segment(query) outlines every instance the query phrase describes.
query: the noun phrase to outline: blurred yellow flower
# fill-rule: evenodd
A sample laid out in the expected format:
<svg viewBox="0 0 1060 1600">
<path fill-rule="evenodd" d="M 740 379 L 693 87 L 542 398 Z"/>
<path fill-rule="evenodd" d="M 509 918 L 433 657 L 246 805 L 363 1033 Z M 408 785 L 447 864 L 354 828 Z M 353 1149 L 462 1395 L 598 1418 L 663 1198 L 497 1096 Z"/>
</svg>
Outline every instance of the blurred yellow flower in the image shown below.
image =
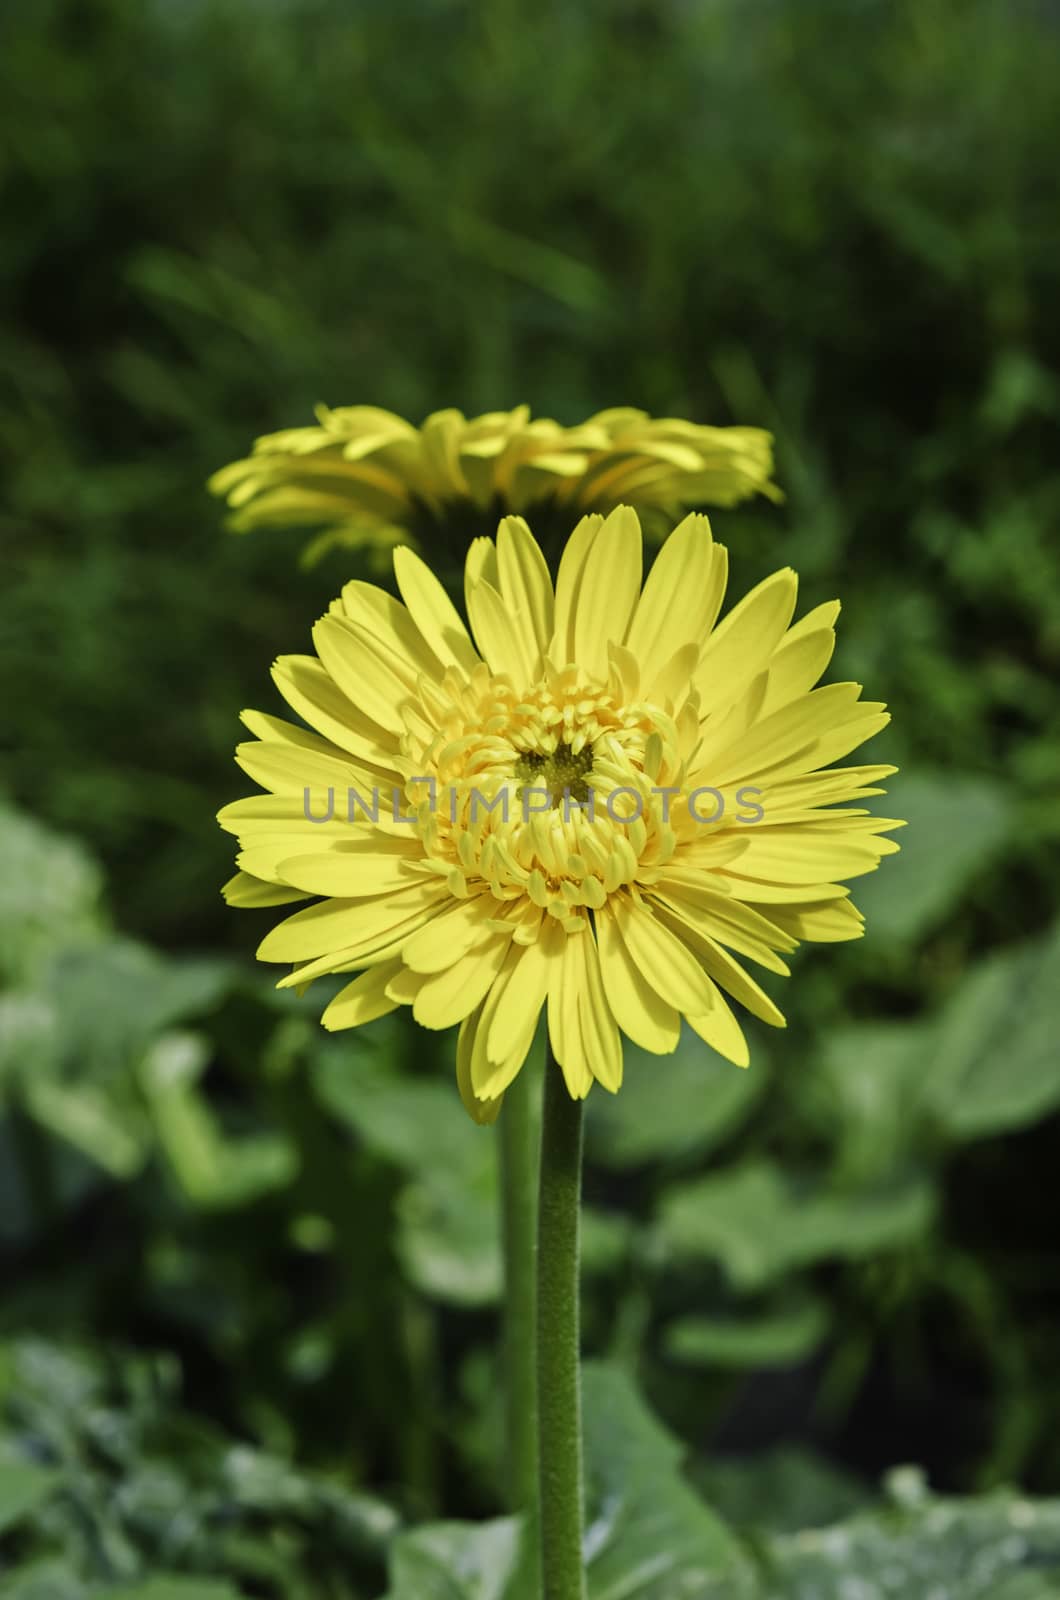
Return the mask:
<svg viewBox="0 0 1060 1600">
<path fill-rule="evenodd" d="M 433 413 L 419 429 L 387 410 L 362 406 L 317 410 L 318 426 L 283 431 L 258 439 L 251 456 L 222 468 L 208 484 L 233 509 L 229 525 L 238 532 L 265 526 L 317 526 L 323 530 L 306 551 L 311 560 L 335 544 L 387 546 L 413 538 L 432 555 L 448 540 L 460 562 L 474 534 L 493 530 L 501 514 L 548 506 L 564 514 L 564 533 L 583 511 L 608 512 L 621 502 L 637 506 L 656 535 L 664 535 L 688 506 L 731 506 L 757 493 L 780 499 L 772 478 L 772 437 L 760 428 L 702 426 L 677 419 L 656 419 L 629 407 L 605 411 L 570 429 L 548 418 L 531 419 L 529 406 L 470 418 L 453 409 Z"/>
<path fill-rule="evenodd" d="M 863 922 L 840 880 L 872 871 L 897 846 L 884 835 L 899 824 L 856 807 L 894 767 L 832 767 L 890 720 L 853 682 L 814 688 L 832 655 L 838 602 L 821 605 L 793 624 L 798 579 L 786 568 L 760 583 L 719 622 L 728 560 L 704 516 L 689 514 L 663 545 L 642 587 L 642 533 L 636 513 L 624 507 L 583 518 L 567 542 L 555 584 L 526 522 L 511 516 L 467 552 L 465 587 L 470 633 L 430 568 L 406 546 L 393 552 L 400 602 L 368 582 L 351 581 L 313 632 L 316 655 L 280 657 L 273 674 L 281 695 L 313 732 L 256 711 L 243 716 L 255 739 L 238 747 L 238 764 L 266 793 L 228 805 L 219 820 L 240 839 L 239 873 L 225 888 L 232 904 L 269 906 L 320 896 L 267 934 L 258 957 L 294 967 L 280 986 L 303 986 L 326 974 L 359 972 L 326 1007 L 325 1026 L 347 1029 L 406 1004 L 426 1028 L 460 1026 L 457 1073 L 464 1104 L 477 1121 L 491 1120 L 527 1054 L 542 1009 L 571 1096 L 584 1097 L 595 1079 L 614 1092 L 622 1081 L 624 1035 L 660 1055 L 675 1049 L 683 1017 L 717 1051 L 745 1066 L 749 1052 L 729 998 L 777 1027 L 784 1017 L 742 964 L 746 958 L 777 974 L 801 940 L 834 941 L 860 937 Z"/>
</svg>

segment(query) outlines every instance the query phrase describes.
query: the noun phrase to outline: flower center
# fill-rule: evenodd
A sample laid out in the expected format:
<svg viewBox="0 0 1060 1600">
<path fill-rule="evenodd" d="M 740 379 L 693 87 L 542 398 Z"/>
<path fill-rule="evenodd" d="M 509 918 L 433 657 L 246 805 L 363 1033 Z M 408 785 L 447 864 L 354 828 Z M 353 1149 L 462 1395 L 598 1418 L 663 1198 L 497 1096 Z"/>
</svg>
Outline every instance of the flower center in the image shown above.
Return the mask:
<svg viewBox="0 0 1060 1600">
<path fill-rule="evenodd" d="M 569 743 L 560 742 L 551 753 L 529 750 L 519 755 L 514 765 L 514 776 L 530 789 L 548 793 L 554 806 L 559 804 L 566 796 L 582 805 L 588 800 L 589 790 L 588 778 L 593 766 L 593 750 L 588 744 L 575 753 Z"/>
<path fill-rule="evenodd" d="M 677 793 L 699 734 L 695 698 L 686 688 L 677 706 L 667 698 L 647 699 L 613 673 L 605 680 L 571 665 L 558 669 L 547 663 L 540 681 L 520 686 L 482 666 L 468 677 L 449 673 L 438 683 L 420 682 L 418 696 L 407 705 L 402 761 L 410 775 L 407 791 L 428 866 L 444 878 L 456 899 L 488 891 L 517 928 L 543 912 L 574 931 L 613 894 L 653 881 L 675 853 L 677 838 L 665 795 Z"/>
</svg>

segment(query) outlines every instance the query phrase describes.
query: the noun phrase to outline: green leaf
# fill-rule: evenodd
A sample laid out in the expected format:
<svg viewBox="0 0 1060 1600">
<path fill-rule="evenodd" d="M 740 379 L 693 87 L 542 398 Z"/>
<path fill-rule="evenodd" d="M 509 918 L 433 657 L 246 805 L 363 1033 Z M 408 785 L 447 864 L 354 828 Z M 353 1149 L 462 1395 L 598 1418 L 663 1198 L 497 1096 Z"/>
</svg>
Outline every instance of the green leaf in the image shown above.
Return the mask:
<svg viewBox="0 0 1060 1600">
<path fill-rule="evenodd" d="M 768 1083 L 768 1065 L 756 1042 L 754 1066 L 746 1071 L 733 1066 L 686 1028 L 673 1055 L 656 1057 L 625 1040 L 623 1085 L 617 1096 L 597 1092 L 589 1098 L 586 1117 L 587 1152 L 590 1160 L 621 1171 L 656 1160 L 674 1160 L 713 1149 L 745 1119 Z"/>
<path fill-rule="evenodd" d="M 580 1258 L 582 1273 L 588 1277 L 617 1272 L 627 1260 L 635 1233 L 634 1222 L 629 1216 L 584 1204 L 581 1216 Z"/>
<path fill-rule="evenodd" d="M 718 1518 L 684 1480 L 679 1469 L 684 1447 L 653 1417 L 624 1372 L 602 1364 L 588 1364 L 583 1373 L 587 1514 L 585 1543 L 590 1600 L 740 1600 L 755 1593 L 753 1573 L 741 1549 Z"/>
<path fill-rule="evenodd" d="M 756 1593 L 753 1570 L 735 1540 L 680 1475 L 681 1446 L 649 1413 L 624 1372 L 592 1363 L 583 1372 L 587 1505 L 585 1545 L 589 1600 L 747 1600 Z M 514 1518 L 477 1525 L 447 1523 L 432 1525 L 400 1536 L 392 1546 L 390 1600 L 531 1600 L 517 1572 L 519 1525 Z"/>
<path fill-rule="evenodd" d="M 312 1065 L 313 1084 L 323 1104 L 376 1154 L 409 1173 L 418 1175 L 429 1169 L 454 1170 L 469 1164 L 481 1166 L 481 1151 L 496 1142 L 473 1123 L 461 1106 L 453 1075 L 417 1079 L 395 1072 L 382 1051 L 378 1056 L 343 1041 L 326 1043 Z"/>
<path fill-rule="evenodd" d="M 0 996 L 0 1103 L 7 1086 L 35 1079 L 53 1068 L 58 1054 L 60 1031 L 60 1020 L 54 1005 L 46 996 L 29 991 L 14 991 Z"/>
<path fill-rule="evenodd" d="M 47 828 L 29 816 L 0 805 L 0 976 L 12 982 L 31 980 L 56 950 L 101 937 L 105 924 L 99 905 L 102 889 L 102 874 L 96 862 L 80 842 Z"/>
<path fill-rule="evenodd" d="M 793 1365 L 809 1356 L 825 1336 L 829 1321 L 827 1309 L 820 1301 L 802 1297 L 776 1310 L 753 1315 L 727 1317 L 685 1316 L 669 1324 L 663 1332 L 664 1347 L 669 1357 L 687 1364 L 731 1368 L 781 1367 Z"/>
<path fill-rule="evenodd" d="M 47 976 L 46 990 L 54 999 L 65 1024 L 65 1054 L 76 1066 L 78 1075 L 112 1073 L 115 1067 L 129 1064 L 155 1035 L 176 1023 L 203 1016 L 216 1005 L 233 979 L 233 963 L 219 959 L 172 960 L 131 939 L 112 939 L 94 948 L 66 952 L 56 959 Z"/>
<path fill-rule="evenodd" d="M 489 1130 L 476 1126 L 463 1110 L 450 1069 L 438 1080 L 401 1077 L 376 1057 L 353 1054 L 347 1045 L 324 1049 L 314 1064 L 312 1079 L 323 1103 L 377 1155 L 410 1176 L 396 1206 L 397 1250 L 410 1283 L 432 1297 L 457 1305 L 478 1306 L 496 1302 L 501 1284 L 497 1182 L 497 1142 Z"/>
<path fill-rule="evenodd" d="M 854 888 L 858 907 L 864 912 L 874 940 L 914 941 L 935 927 L 956 906 L 974 876 L 997 854 L 1012 827 L 1013 799 L 1008 787 L 992 779 L 968 774 L 923 772 L 898 776 L 888 786 L 885 814 L 905 819 L 909 824 L 896 836 L 901 846 L 899 854 L 886 862 L 885 869 L 866 878 Z"/>
<path fill-rule="evenodd" d="M 928 1068 L 930 1107 L 947 1132 L 955 1139 L 972 1139 L 1030 1124 L 1060 1104 L 1060 1074 L 1057 1070 L 1056 1040 L 1060 1034 L 1060 927 L 1058 923 L 1047 938 L 1015 950 L 1002 952 L 973 968 L 949 999 L 938 1023 Z"/>
<path fill-rule="evenodd" d="M 380 1498 L 348 1489 L 341 1481 L 307 1475 L 283 1460 L 244 1445 L 230 1447 L 221 1461 L 219 1474 L 222 1485 L 236 1507 L 271 1519 L 292 1518 L 308 1523 L 326 1523 L 333 1538 L 341 1537 L 343 1547 L 377 1553 L 394 1535 L 398 1527 L 397 1513 Z"/>
<path fill-rule="evenodd" d="M 480 1524 L 436 1523 L 399 1536 L 391 1548 L 390 1588 L 386 1600 L 516 1600 L 515 1582 L 520 1531 L 518 1519 L 506 1518 Z"/>
<path fill-rule="evenodd" d="M 21 1564 L 0 1581 L 0 1600 L 88 1600 L 89 1592 L 70 1565 L 61 1559 L 44 1558 L 39 1560 L 33 1559 Z"/>
<path fill-rule="evenodd" d="M 0 1535 L 21 1521 L 45 1501 L 55 1488 L 58 1481 L 58 1475 L 55 1471 L 30 1463 L 3 1461 L 0 1465 Z"/>
<path fill-rule="evenodd" d="M 1060 927 L 1059 923 L 1045 938 L 992 956 L 970 968 L 952 992 L 937 1016 L 923 1021 L 858 1025 L 829 1034 L 807 1083 L 807 1104 L 829 1131 L 838 1131 L 844 1172 L 863 1176 L 885 1171 L 899 1163 L 927 1128 L 941 1129 L 950 1140 L 970 1140 L 1029 1125 L 1060 1105 L 1060 1075 L 1056 1068 L 1056 1040 L 1060 1030 Z"/>
<path fill-rule="evenodd" d="M 794 1176 L 764 1161 L 749 1161 L 741 1165 L 670 1189 L 661 1204 L 655 1238 L 663 1253 L 677 1259 L 717 1259 L 738 1291 L 757 1290 L 788 1272 L 823 1259 L 863 1257 L 915 1239 L 926 1231 L 934 1211 L 934 1191 L 928 1180 L 912 1176 L 883 1187 L 847 1191 L 799 1182 Z"/>
<path fill-rule="evenodd" d="M 118 1180 L 129 1180 L 145 1165 L 153 1133 L 130 1070 L 158 1032 L 178 1018 L 207 1011 L 215 1004 L 231 980 L 231 963 L 213 960 L 174 962 L 130 940 L 109 939 L 57 951 L 36 976 L 37 989 L 7 996 L 0 1003 L 0 1087 L 9 1084 L 36 1122 Z"/>
<path fill-rule="evenodd" d="M 99 1591 L 92 1600 L 241 1600 L 240 1592 L 225 1581 L 175 1575 L 171 1576 L 155 1576 L 143 1581 Z"/>
<path fill-rule="evenodd" d="M 285 1186 L 292 1180 L 298 1163 L 294 1147 L 284 1135 L 263 1133 L 230 1140 L 223 1135 L 208 1099 L 196 1087 L 210 1055 L 209 1044 L 201 1035 L 175 1032 L 161 1036 L 146 1053 L 141 1064 L 140 1079 L 153 1116 L 157 1136 L 177 1182 L 193 1204 L 209 1209 L 227 1209 L 245 1205 L 263 1194 Z"/>
<path fill-rule="evenodd" d="M 711 1456 L 695 1463 L 694 1478 L 705 1499 L 733 1526 L 778 1534 L 824 1526 L 866 1509 L 878 1498 L 860 1481 L 813 1452 L 801 1448 L 781 1447 L 736 1457 Z"/>
<path fill-rule="evenodd" d="M 149 1124 L 138 1106 L 124 1102 L 106 1087 L 90 1082 L 78 1083 L 43 1076 L 27 1079 L 24 1091 L 26 1106 L 36 1121 L 79 1151 L 116 1179 L 127 1180 L 141 1170 L 150 1147 L 151 1133 Z"/>
<path fill-rule="evenodd" d="M 906 1161 L 924 1129 L 926 1095 L 934 1040 L 929 1021 L 898 1021 L 861 1024 L 827 1031 L 802 1086 L 803 1104 L 837 1147 L 843 1177 L 865 1182 L 885 1176 Z"/>
<path fill-rule="evenodd" d="M 890 1600 L 890 1596 L 971 1600 L 1053 1600 L 1060 1590 L 1060 1501 L 1034 1502 L 1005 1493 L 968 1501 L 927 1498 L 905 1509 L 863 1514 L 838 1525 L 774 1539 L 766 1549 L 772 1576 L 766 1587 L 766 1600 Z"/>
<path fill-rule="evenodd" d="M 397 1250 L 409 1281 L 427 1295 L 456 1305 L 481 1306 L 496 1303 L 501 1291 L 502 1267 L 499 1243 L 499 1219 L 494 1156 L 487 1161 L 479 1161 L 473 1169 L 447 1174 L 435 1173 L 407 1186 L 397 1203 Z"/>
</svg>

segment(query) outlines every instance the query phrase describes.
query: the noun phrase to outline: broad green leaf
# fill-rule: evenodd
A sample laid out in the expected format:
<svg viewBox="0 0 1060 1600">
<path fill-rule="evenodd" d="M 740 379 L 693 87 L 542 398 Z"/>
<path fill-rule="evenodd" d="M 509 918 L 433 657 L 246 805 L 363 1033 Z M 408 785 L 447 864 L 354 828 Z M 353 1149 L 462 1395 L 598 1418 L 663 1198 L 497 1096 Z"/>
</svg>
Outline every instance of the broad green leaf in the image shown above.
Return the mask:
<svg viewBox="0 0 1060 1600">
<path fill-rule="evenodd" d="M 44 1502 L 54 1489 L 58 1481 L 58 1475 L 54 1470 L 29 1463 L 5 1460 L 0 1462 L 0 1535 L 20 1521 Z"/>
<path fill-rule="evenodd" d="M 936 1027 L 931 1058 L 925 1065 L 931 1109 L 952 1138 L 972 1139 L 1028 1125 L 1060 1104 L 1057 1042 L 1060 1037 L 1060 927 L 1058 923 L 1047 937 L 1028 946 L 995 955 L 973 968 L 949 999 Z"/>
<path fill-rule="evenodd" d="M 320 1478 L 300 1472 L 287 1462 L 245 1445 L 230 1447 L 220 1463 L 220 1478 L 236 1507 L 273 1519 L 289 1517 L 305 1520 L 324 1519 L 333 1532 L 343 1534 L 343 1542 L 353 1547 L 376 1551 L 395 1535 L 398 1525 L 397 1513 L 384 1501 L 372 1495 L 352 1491 L 340 1481 Z"/>
<path fill-rule="evenodd" d="M 724 1317 L 688 1315 L 669 1324 L 662 1335 L 666 1353 L 674 1359 L 688 1364 L 734 1368 L 790 1366 L 806 1358 L 817 1347 L 827 1330 L 829 1321 L 827 1309 L 821 1302 L 805 1298 L 795 1300 L 788 1306 L 755 1315 Z"/>
<path fill-rule="evenodd" d="M 694 1481 L 708 1502 L 733 1526 L 778 1534 L 825 1526 L 862 1511 L 879 1499 L 864 1483 L 808 1449 L 783 1447 L 730 1457 L 713 1454 L 694 1463 Z"/>
<path fill-rule="evenodd" d="M 617 1271 L 627 1259 L 635 1230 L 634 1222 L 629 1216 L 585 1204 L 582 1209 L 580 1236 L 580 1256 L 582 1273 L 587 1276 L 603 1275 Z"/>
<path fill-rule="evenodd" d="M 45 995 L 30 991 L 13 991 L 0 996 L 0 1104 L 7 1087 L 39 1077 L 53 1068 L 59 1052 L 60 1020 L 54 1003 Z"/>
<path fill-rule="evenodd" d="M 28 1079 L 23 1087 L 26 1106 L 36 1121 L 79 1151 L 117 1180 L 126 1180 L 136 1175 L 144 1164 L 151 1142 L 150 1126 L 140 1107 L 92 1081 L 80 1082 L 43 1076 Z"/>
<path fill-rule="evenodd" d="M 314 1065 L 314 1084 L 323 1102 L 370 1150 L 410 1176 L 396 1206 L 397 1249 L 410 1283 L 434 1298 L 460 1305 L 485 1305 L 497 1300 L 501 1283 L 497 1186 L 497 1139 L 490 1130 L 476 1126 L 463 1110 L 449 1064 L 442 1079 L 401 1077 L 377 1059 L 332 1046 L 321 1053 Z"/>
<path fill-rule="evenodd" d="M 65 1054 L 76 1066 L 77 1075 L 112 1073 L 116 1067 L 128 1065 L 156 1034 L 177 1023 L 203 1016 L 216 1005 L 233 979 L 233 963 L 218 959 L 175 960 L 163 957 L 148 947 L 128 939 L 113 939 L 90 949 L 72 950 L 58 956 L 46 976 L 46 991 L 53 996 L 65 1024 Z"/>
<path fill-rule="evenodd" d="M 0 807 L 0 976 L 12 982 L 31 980 L 55 951 L 74 944 L 90 943 L 102 934 L 105 924 L 100 908 L 102 876 L 99 866 L 80 842 L 49 829 L 32 818 L 5 805 Z"/>
<path fill-rule="evenodd" d="M 740 1546 L 680 1475 L 681 1446 L 649 1413 L 624 1372 L 592 1363 L 583 1373 L 587 1508 L 584 1546 L 589 1600 L 749 1600 L 757 1593 L 753 1571 Z M 517 1572 L 519 1525 L 513 1518 L 484 1524 L 437 1524 L 400 1536 L 392 1546 L 390 1600 L 532 1600 Z"/>
<path fill-rule="evenodd" d="M 469 1164 L 481 1165 L 481 1149 L 496 1142 L 473 1123 L 462 1108 L 453 1075 L 423 1078 L 400 1075 L 378 1059 L 345 1041 L 327 1043 L 312 1065 L 313 1083 L 324 1105 L 376 1153 L 409 1173 L 420 1174 L 431 1168 L 454 1170 Z M 423 1037 L 432 1043 L 434 1036 L 425 1032 Z"/>
<path fill-rule="evenodd" d="M 863 1181 L 886 1175 L 907 1160 L 924 1130 L 925 1104 L 934 1042 L 929 1022 L 897 1021 L 861 1024 L 827 1030 L 801 1088 L 804 1106 L 820 1127 L 835 1141 L 843 1177 Z"/>
<path fill-rule="evenodd" d="M 47 1557 L 39 1560 L 31 1559 L 23 1563 L 0 1579 L 0 1600 L 89 1600 L 90 1592 L 71 1566 L 64 1560 Z"/>
<path fill-rule="evenodd" d="M 56 951 L 36 975 L 37 988 L 5 997 L 0 1004 L 0 1088 L 11 1087 L 37 1122 L 117 1180 L 129 1180 L 144 1166 L 152 1140 L 151 1127 L 130 1071 L 153 1038 L 174 1019 L 210 1010 L 231 980 L 231 964 L 219 960 L 171 962 L 133 941 L 112 938 Z"/>
<path fill-rule="evenodd" d="M 752 1571 L 742 1550 L 717 1517 L 684 1480 L 679 1467 L 685 1450 L 651 1414 L 623 1371 L 601 1364 L 588 1364 L 583 1374 L 587 1511 L 585 1545 L 590 1600 L 743 1600 L 757 1592 Z"/>
<path fill-rule="evenodd" d="M 721 1264 L 736 1290 L 755 1291 L 788 1272 L 822 1259 L 864 1257 L 918 1238 L 928 1227 L 934 1210 L 934 1192 L 927 1180 L 912 1176 L 884 1187 L 845 1191 L 797 1181 L 791 1174 L 763 1161 L 752 1161 L 670 1189 L 661 1202 L 656 1237 L 661 1250 L 674 1259 L 712 1258 Z"/>
<path fill-rule="evenodd" d="M 517 1600 L 517 1562 L 520 1532 L 518 1520 L 506 1518 L 480 1524 L 444 1523 L 433 1524 L 399 1536 L 391 1548 L 390 1586 L 386 1600 Z"/>
<path fill-rule="evenodd" d="M 764 1600 L 915 1600 L 1053 1600 L 1060 1592 L 1060 1501 L 1033 1502 L 1005 1493 L 965 1501 L 926 1497 L 921 1504 L 904 1509 L 862 1514 L 835 1526 L 774 1539 L 766 1549 L 771 1575 Z"/>
<path fill-rule="evenodd" d="M 430 1173 L 421 1181 L 408 1184 L 397 1203 L 397 1248 L 409 1281 L 427 1295 L 452 1304 L 475 1306 L 493 1304 L 499 1297 L 503 1278 L 499 1242 L 499 1220 L 494 1160 L 490 1159 L 465 1172 Z M 495 1147 L 492 1140 L 482 1141 L 492 1152 Z"/>
<path fill-rule="evenodd" d="M 711 1150 L 746 1118 L 768 1082 L 768 1065 L 756 1042 L 754 1066 L 743 1071 L 720 1057 L 686 1027 L 673 1055 L 655 1056 L 625 1041 L 623 1084 L 617 1096 L 596 1092 L 588 1100 L 586 1118 L 587 1152 L 591 1160 L 620 1171 L 652 1161 L 673 1160 Z"/>
<path fill-rule="evenodd" d="M 1004 842 L 1012 825 L 1013 805 L 1011 790 L 993 779 L 968 774 L 923 772 L 897 775 L 888 785 L 887 799 L 874 802 L 874 807 L 909 823 L 895 836 L 902 847 L 898 855 L 886 861 L 884 869 L 855 885 L 855 900 L 866 916 L 873 939 L 914 940 L 937 925 L 956 904 L 977 872 L 990 862 Z"/>
<path fill-rule="evenodd" d="M 240 1600 L 240 1592 L 224 1580 L 173 1575 L 152 1577 L 132 1584 L 98 1591 L 92 1600 Z"/>
<path fill-rule="evenodd" d="M 1060 927 L 1041 939 L 994 955 L 968 969 L 936 1017 L 914 1022 L 873 1023 L 846 1028 L 828 1035 L 806 1084 L 806 1104 L 830 1132 L 838 1132 L 844 1172 L 862 1175 L 885 1171 L 897 1164 L 930 1126 L 954 1140 L 974 1139 L 1029 1125 L 1060 1104 L 1056 1041 L 1060 1034 Z"/>
<path fill-rule="evenodd" d="M 209 1057 L 209 1045 L 199 1034 L 171 1033 L 160 1037 L 145 1054 L 140 1066 L 140 1080 L 152 1114 L 156 1134 L 178 1185 L 194 1204 L 210 1209 L 225 1209 L 245 1205 L 261 1195 L 284 1186 L 293 1178 L 298 1160 L 293 1146 L 284 1135 L 263 1133 L 234 1139 L 225 1137 L 205 1096 L 196 1085 Z"/>
</svg>

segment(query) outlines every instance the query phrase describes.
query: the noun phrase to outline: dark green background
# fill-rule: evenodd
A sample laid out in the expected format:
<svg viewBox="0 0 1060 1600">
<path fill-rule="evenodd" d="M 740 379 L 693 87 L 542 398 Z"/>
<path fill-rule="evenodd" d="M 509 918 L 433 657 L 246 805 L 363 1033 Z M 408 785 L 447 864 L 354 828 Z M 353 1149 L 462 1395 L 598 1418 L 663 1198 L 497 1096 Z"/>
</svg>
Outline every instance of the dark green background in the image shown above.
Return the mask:
<svg viewBox="0 0 1060 1600">
<path fill-rule="evenodd" d="M 1 1333 L 110 1351 L 175 1351 L 186 1405 L 225 1429 L 421 1515 L 496 1511 L 490 1364 L 495 1327 L 489 1135 L 449 1121 L 448 1046 L 397 1028 L 326 1042 L 314 1028 L 318 1006 L 274 1001 L 249 955 L 271 918 L 226 912 L 217 894 L 232 858 L 212 813 L 245 787 L 230 758 L 242 705 L 278 710 L 267 672 L 275 654 L 305 649 L 310 625 L 354 568 L 340 552 L 305 572 L 296 532 L 229 536 L 203 481 L 262 432 L 308 421 L 313 403 L 377 403 L 409 415 L 529 404 L 568 423 L 611 404 L 772 429 L 786 504 L 716 513 L 738 593 L 782 563 L 800 571 L 804 606 L 843 598 L 835 676 L 856 678 L 895 715 L 867 756 L 903 766 L 888 807 L 911 818 L 903 855 L 865 888 L 865 943 L 810 952 L 773 992 L 793 1019 L 787 1035 L 756 1036 L 751 1090 L 691 1043 L 679 1063 L 632 1061 L 628 1111 L 602 1106 L 590 1131 L 587 1347 L 624 1365 L 693 1449 L 749 1453 L 764 1475 L 778 1445 L 811 1446 L 862 1479 L 914 1458 L 943 1486 L 967 1490 L 1009 1479 L 1060 1492 L 1052 1203 L 1059 1134 L 1057 957 L 1060 607 L 1059 13 L 1055 5 L 964 0 L 703 0 L 589 4 L 43 1 L 8 6 L 0 19 L 2 606 L 6 792 L 0 941 L 7 980 L 0 1060 Z M 90 1543 L 72 1560 L 84 1577 L 118 1575 Z M 186 1052 L 175 1106 L 157 1051 Z M 156 1547 L 126 1526 L 134 1572 Z M 738 1475 L 712 1487 L 741 1517 Z M 707 1171 L 737 1188 L 698 1193 Z"/>
</svg>

